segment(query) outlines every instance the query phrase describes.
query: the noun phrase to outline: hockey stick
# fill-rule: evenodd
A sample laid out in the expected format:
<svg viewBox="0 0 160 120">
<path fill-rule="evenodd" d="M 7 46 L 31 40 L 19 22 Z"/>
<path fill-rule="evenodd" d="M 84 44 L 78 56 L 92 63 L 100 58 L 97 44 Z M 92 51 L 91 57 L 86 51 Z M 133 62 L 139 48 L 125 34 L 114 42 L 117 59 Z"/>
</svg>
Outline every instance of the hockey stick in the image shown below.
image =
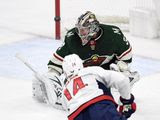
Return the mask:
<svg viewBox="0 0 160 120">
<path fill-rule="evenodd" d="M 18 53 L 16 53 L 15 57 L 17 58 L 22 62 L 32 71 L 36 74 L 38 74 L 38 73 L 33 67 L 22 54 Z"/>
<path fill-rule="evenodd" d="M 21 61 L 32 71 L 33 71 L 33 72 L 40 81 L 44 81 L 42 80 L 47 78 L 44 78 L 44 76 L 42 76 L 39 72 L 34 69 L 34 68 L 27 60 L 22 54 L 18 53 L 14 56 L 17 58 Z M 55 82 L 61 86 L 62 86 L 62 85 L 58 77 L 56 76 L 55 75 L 55 79 L 51 79 L 50 77 L 50 79 Z"/>
<path fill-rule="evenodd" d="M 16 53 L 15 57 L 17 58 L 27 66 L 35 75 L 35 76 L 39 81 L 44 82 L 45 79 L 47 79 L 36 70 L 34 68 L 22 54 L 18 53 Z"/>
<path fill-rule="evenodd" d="M 43 100 L 45 103 L 49 104 L 49 100 L 46 90 L 47 92 L 46 87 L 46 85 L 43 80 L 47 79 L 46 78 L 34 69 L 34 68 L 27 60 L 22 54 L 18 53 L 16 53 L 15 57 L 17 58 L 22 62 L 33 72 L 40 83 L 41 84 L 40 87 L 42 92 Z"/>
<path fill-rule="evenodd" d="M 57 99 L 61 99 L 61 94 L 63 93 L 59 92 L 63 90 L 59 90 L 62 88 L 58 88 L 57 84 L 58 85 L 62 87 L 62 85 L 59 79 L 57 79 L 59 78 L 55 76 L 55 79 L 50 79 L 52 78 L 48 79 L 46 78 L 37 71 L 34 69 L 34 68 L 27 60 L 22 54 L 18 53 L 14 56 L 17 58 L 22 62 L 32 71 L 33 71 L 33 72 L 38 80 L 45 84 L 44 87 L 40 88 L 43 90 L 41 91 L 47 91 L 45 90 L 50 91 L 51 91 L 51 92 L 43 92 L 44 100 L 47 104 L 52 104 L 52 106 L 53 106 L 58 109 L 65 109 L 62 107 L 62 103 L 60 101 L 60 104 L 57 100 L 53 105 L 50 101 L 52 101 L 52 98 L 49 96 L 52 96 L 52 90 L 56 92 L 55 93 L 57 97 Z M 52 86 L 53 89 L 49 89 L 52 88 L 49 86 L 53 84 L 50 84 L 48 80 L 50 80 L 54 81 L 54 87 L 55 85 L 54 89 Z M 47 90 L 48 89 L 50 90 Z"/>
<path fill-rule="evenodd" d="M 41 82 L 45 82 L 43 81 L 48 82 L 48 80 L 46 80 L 46 78 L 37 71 L 34 69 L 34 68 L 27 60 L 22 54 L 18 53 L 14 56 L 17 58 L 21 61 L 32 71 L 33 71 L 34 75 L 35 73 L 36 78 L 40 80 Z M 48 78 L 53 81 L 57 84 L 62 87 L 62 85 L 58 76 L 55 76 L 53 80 L 53 78 Z M 56 88 L 55 87 L 55 89 L 56 89 Z"/>
<path fill-rule="evenodd" d="M 27 60 L 22 54 L 18 53 L 16 53 L 15 57 L 17 58 L 27 66 L 35 75 L 37 79 L 44 82 L 43 80 L 47 78 L 43 78 L 45 77 L 39 73 L 39 72 L 34 69 L 34 68 Z"/>
<path fill-rule="evenodd" d="M 37 77 L 39 78 L 37 79 L 43 80 L 44 78 L 39 72 L 34 69 L 34 68 L 27 60 L 22 54 L 18 53 L 16 53 L 15 57 L 17 58 L 22 62 L 32 71 L 33 71 L 33 72 L 36 76 Z M 56 82 L 62 86 L 60 82 L 57 82 L 58 81 L 59 81 L 57 77 L 54 77 L 58 80 L 57 81 L 53 80 Z"/>
</svg>

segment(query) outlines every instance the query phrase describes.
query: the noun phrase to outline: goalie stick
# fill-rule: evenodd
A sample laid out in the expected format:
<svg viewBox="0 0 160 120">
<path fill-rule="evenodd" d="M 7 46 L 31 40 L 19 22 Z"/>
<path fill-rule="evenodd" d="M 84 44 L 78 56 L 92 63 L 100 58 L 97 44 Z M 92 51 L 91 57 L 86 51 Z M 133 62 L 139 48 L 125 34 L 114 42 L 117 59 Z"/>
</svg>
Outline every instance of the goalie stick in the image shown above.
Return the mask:
<svg viewBox="0 0 160 120">
<path fill-rule="evenodd" d="M 47 79 L 37 71 L 34 69 L 34 68 L 27 60 L 22 54 L 18 53 L 14 56 L 17 58 L 25 64 L 36 76 L 40 81 L 44 82 L 43 79 Z M 55 82 L 61 86 L 62 86 L 62 85 L 58 77 L 56 76 L 55 75 L 55 79 L 49 78 L 51 80 Z"/>
<path fill-rule="evenodd" d="M 34 68 L 27 60 L 22 54 L 18 53 L 17 54 L 16 52 L 15 57 L 25 64 L 35 75 L 38 80 L 42 82 L 40 83 L 43 84 L 44 84 L 42 81 L 44 78 L 39 72 L 34 69 Z M 49 103 L 48 100 L 47 93 L 45 92 L 43 92 L 43 96 L 44 96 L 43 100 L 48 104 Z M 45 87 L 41 85 L 41 87 L 42 91 L 46 91 L 46 88 Z"/>
<path fill-rule="evenodd" d="M 17 58 L 22 62 L 32 71 L 36 74 L 39 74 L 33 67 L 22 54 L 18 53 L 16 53 L 15 56 Z"/>
<path fill-rule="evenodd" d="M 46 79 L 38 71 L 36 71 L 33 66 L 27 60 L 22 54 L 19 53 L 16 53 L 15 57 L 17 58 L 25 64 L 31 71 L 33 71 L 33 72 L 38 77 L 38 79 L 40 79 L 40 82 L 41 80 Z M 55 79 L 52 79 L 50 78 L 53 81 L 60 85 L 60 86 L 62 86 L 61 82 L 59 81 L 59 78 L 57 76 L 55 76 Z M 55 80 L 56 79 L 56 80 Z"/>
<path fill-rule="evenodd" d="M 37 77 L 39 81 L 44 82 L 45 81 L 46 82 L 48 83 L 47 79 L 46 81 L 45 80 L 46 78 L 37 71 L 34 69 L 34 68 L 27 60 L 22 54 L 18 53 L 16 53 L 15 57 L 17 58 L 27 66 L 36 76 L 36 79 Z M 58 85 L 54 84 L 54 87 L 55 85 L 54 90 L 56 94 L 57 98 L 61 97 L 61 92 L 60 92 L 58 87 L 56 86 L 59 85 L 62 87 L 62 85 L 58 77 L 55 76 L 55 79 L 48 78 L 51 80 L 55 82 L 56 83 L 58 83 L 56 84 Z M 47 93 L 44 93 L 44 100 L 48 105 L 49 103 L 48 98 L 49 100 Z M 56 102 L 55 105 L 58 105 L 54 107 L 57 107 L 55 108 L 62 109 L 59 107 L 58 106 L 62 106 L 62 104 L 58 102 Z M 45 89 L 47 88 L 43 87 L 42 88 L 45 92 L 46 90 Z"/>
</svg>

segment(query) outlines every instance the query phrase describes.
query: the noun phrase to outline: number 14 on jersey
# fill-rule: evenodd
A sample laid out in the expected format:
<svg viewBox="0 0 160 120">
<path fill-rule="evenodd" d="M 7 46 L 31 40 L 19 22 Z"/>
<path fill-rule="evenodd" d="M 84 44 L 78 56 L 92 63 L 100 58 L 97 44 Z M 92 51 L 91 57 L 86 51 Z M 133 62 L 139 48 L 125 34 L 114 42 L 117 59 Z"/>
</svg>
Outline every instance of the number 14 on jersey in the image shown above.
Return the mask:
<svg viewBox="0 0 160 120">
<path fill-rule="evenodd" d="M 87 86 L 87 84 L 84 84 L 84 83 L 81 78 L 82 77 L 75 77 L 77 78 L 71 80 L 73 80 L 73 86 L 72 84 L 73 88 L 69 91 L 67 88 L 64 90 L 64 94 L 68 101 L 70 101 L 72 98 L 71 92 L 73 93 L 73 97 L 74 96 L 77 94 L 79 90 Z M 71 91 L 71 90 L 72 90 L 73 91 Z"/>
</svg>

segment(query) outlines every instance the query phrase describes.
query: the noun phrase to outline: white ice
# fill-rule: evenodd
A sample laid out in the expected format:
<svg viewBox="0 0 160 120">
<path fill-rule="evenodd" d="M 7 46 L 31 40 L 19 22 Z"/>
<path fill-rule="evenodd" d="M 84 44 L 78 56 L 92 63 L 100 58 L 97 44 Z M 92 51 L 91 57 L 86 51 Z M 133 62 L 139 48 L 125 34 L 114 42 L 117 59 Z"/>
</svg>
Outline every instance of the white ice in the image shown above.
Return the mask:
<svg viewBox="0 0 160 120">
<path fill-rule="evenodd" d="M 31 60 L 37 69 L 43 72 L 47 71 L 46 65 L 48 61 L 52 54 L 61 43 L 61 41 L 54 40 L 53 33 L 54 35 L 54 0 L 0 0 L 0 67 L 0 120 L 66 120 L 67 118 L 65 112 L 55 109 L 47 105 L 36 101 L 32 99 L 31 79 L 33 78 L 31 71 L 24 66 L 21 62 L 17 60 L 14 56 L 16 52 L 20 52 L 24 54 L 30 60 Z M 137 105 L 137 112 L 128 120 L 160 120 L 160 113 L 159 115 L 160 107 L 160 86 L 159 88 L 160 80 L 160 53 L 159 55 L 160 47 L 160 39 L 145 39 L 131 36 L 129 33 L 125 33 L 126 36 L 131 43 L 133 47 L 134 55 L 135 56 L 134 67 L 139 69 L 142 74 L 141 80 L 136 83 L 132 91 L 135 96 Z M 88 0 L 86 0 L 88 4 L 83 4 L 81 4 L 86 2 L 82 1 L 78 3 L 80 4 L 75 4 L 75 0 L 70 0 L 69 2 L 66 0 L 61 0 L 62 6 L 62 19 L 67 19 L 69 24 L 73 25 L 71 24 L 76 20 L 68 20 L 68 18 L 68 16 L 75 16 L 74 18 L 78 17 L 82 13 L 87 10 L 92 10 L 96 9 L 103 14 L 104 11 L 98 6 L 102 6 L 105 2 L 105 0 L 101 0 L 96 6 Z M 73 2 L 77 9 L 71 10 L 72 4 Z M 62 21 L 62 26 L 66 26 L 65 25 Z M 127 7 L 128 3 L 129 2 L 125 2 Z M 80 8 L 79 5 L 83 5 Z M 89 3 L 91 6 L 89 8 Z"/>
</svg>

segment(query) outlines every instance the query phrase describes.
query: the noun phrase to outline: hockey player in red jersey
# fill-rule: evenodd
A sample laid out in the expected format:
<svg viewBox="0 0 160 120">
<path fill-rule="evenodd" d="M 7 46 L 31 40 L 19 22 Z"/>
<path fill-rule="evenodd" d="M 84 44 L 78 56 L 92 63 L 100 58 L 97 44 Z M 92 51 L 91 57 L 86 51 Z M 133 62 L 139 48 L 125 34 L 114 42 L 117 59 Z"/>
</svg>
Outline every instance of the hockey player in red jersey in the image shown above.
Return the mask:
<svg viewBox="0 0 160 120">
<path fill-rule="evenodd" d="M 136 110 L 136 103 L 134 102 L 134 98 L 133 94 L 130 93 L 130 88 L 129 79 L 119 72 L 108 70 L 104 70 L 103 68 L 96 66 L 83 68 L 82 60 L 80 59 L 78 55 L 74 54 L 65 57 L 63 62 L 62 65 L 64 71 L 63 82 L 64 80 L 63 89 L 61 100 L 63 104 L 63 108 L 68 111 L 68 119 L 71 120 L 125 120 L 131 116 Z M 50 99 L 52 104 L 56 103 L 56 95 L 52 89 L 53 85 L 49 84 L 51 83 L 55 83 L 56 82 L 50 80 L 49 79 L 50 83 L 46 81 L 48 81 L 47 79 L 43 81 L 47 87 L 46 92 L 48 96 L 46 97 Z M 123 103 L 120 107 L 119 111 L 117 111 L 117 105 L 110 91 L 110 88 L 114 88 L 117 89 L 120 94 L 120 101 Z"/>
</svg>

